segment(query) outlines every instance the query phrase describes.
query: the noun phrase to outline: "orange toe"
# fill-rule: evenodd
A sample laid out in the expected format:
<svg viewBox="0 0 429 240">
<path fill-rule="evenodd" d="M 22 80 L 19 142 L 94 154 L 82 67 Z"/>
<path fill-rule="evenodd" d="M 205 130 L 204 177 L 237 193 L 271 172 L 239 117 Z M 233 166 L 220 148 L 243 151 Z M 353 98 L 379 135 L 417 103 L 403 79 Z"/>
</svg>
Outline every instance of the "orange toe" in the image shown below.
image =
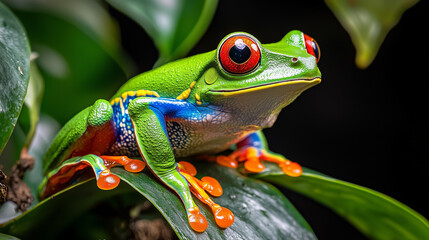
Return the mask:
<svg viewBox="0 0 429 240">
<path fill-rule="evenodd" d="M 297 163 L 289 161 L 286 162 L 282 164 L 279 164 L 279 165 L 284 173 L 292 177 L 297 177 L 301 175 L 302 175 L 302 170 L 301 166 Z"/>
<path fill-rule="evenodd" d="M 232 225 L 234 221 L 235 218 L 232 212 L 228 209 L 216 204 L 212 209 L 215 219 L 217 225 L 222 228 L 226 228 Z"/>
<path fill-rule="evenodd" d="M 120 180 L 119 177 L 111 173 L 110 170 L 106 169 L 100 173 L 100 174 L 97 181 L 97 185 L 100 189 L 105 190 L 110 190 L 116 188 L 119 184 Z"/>
<path fill-rule="evenodd" d="M 129 171 L 127 172 L 132 172 L 137 173 L 135 172 L 140 172 L 144 169 L 146 165 L 144 161 L 133 159 L 125 165 L 124 166 L 125 170 Z"/>
<path fill-rule="evenodd" d="M 257 173 L 258 173 L 264 170 L 265 168 L 265 167 L 259 160 L 249 159 L 251 160 L 247 160 L 244 164 L 245 169 L 250 172 Z"/>
<path fill-rule="evenodd" d="M 236 168 L 238 167 L 238 163 L 234 158 L 226 156 L 217 156 L 216 158 L 216 162 L 220 165 L 231 168 Z"/>
<path fill-rule="evenodd" d="M 197 206 L 189 210 L 188 220 L 191 227 L 194 231 L 199 232 L 204 232 L 208 225 L 206 218 L 201 214 Z"/>
<path fill-rule="evenodd" d="M 206 176 L 201 179 L 201 180 L 203 183 L 203 188 L 213 196 L 218 197 L 222 195 L 223 194 L 223 190 L 221 186 L 218 181 L 214 178 L 207 176 Z"/>
<path fill-rule="evenodd" d="M 195 167 L 190 163 L 186 161 L 179 161 L 181 162 L 177 162 L 181 165 L 182 168 L 183 166 L 183 171 L 184 171 L 189 174 L 189 175 L 194 176 L 197 174 L 197 171 Z"/>
</svg>

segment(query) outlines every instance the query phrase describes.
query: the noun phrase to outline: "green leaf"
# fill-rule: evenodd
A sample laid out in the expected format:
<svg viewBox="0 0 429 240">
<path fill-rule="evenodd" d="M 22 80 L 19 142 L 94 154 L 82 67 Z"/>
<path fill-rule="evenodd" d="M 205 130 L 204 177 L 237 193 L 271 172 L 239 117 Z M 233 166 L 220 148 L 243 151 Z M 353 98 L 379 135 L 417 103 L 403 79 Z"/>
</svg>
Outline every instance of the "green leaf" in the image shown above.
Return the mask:
<svg viewBox="0 0 429 240">
<path fill-rule="evenodd" d="M 369 66 L 374 59 L 381 45 L 389 31 L 397 24 L 401 16 L 405 10 L 411 7 L 419 1 L 417 0 L 325 0 L 326 3 L 349 34 L 356 49 L 356 63 L 358 67 L 365 68 Z"/>
<path fill-rule="evenodd" d="M 35 206 L 18 217 L 0 226 L 0 232 L 8 234 L 25 239 L 57 239 L 63 229 L 79 216 L 91 208 L 97 203 L 103 200 L 108 199 L 114 196 L 127 193 L 133 190 L 124 183 L 116 189 L 109 191 L 105 191 L 98 189 L 95 180 L 88 181 L 80 183 L 58 193 L 42 201 Z"/>
<path fill-rule="evenodd" d="M 40 115 L 40 108 L 43 95 L 44 82 L 38 70 L 35 62 L 36 54 L 32 53 L 30 57 L 30 76 L 26 95 L 24 99 L 24 103 L 16 125 L 0 157 L 0 161 L 4 171 L 8 172 L 20 157 L 23 149 L 28 150 L 36 133 L 36 127 L 38 123 Z M 46 129 L 43 133 L 39 131 L 39 135 L 46 133 Z M 55 136 L 51 136 L 52 139 Z"/>
<path fill-rule="evenodd" d="M 15 125 L 22 107 L 28 84 L 30 72 L 30 49 L 24 28 L 22 26 L 18 20 L 8 8 L 0 2 L 0 89 L 0 155 L 9 138 Z"/>
<path fill-rule="evenodd" d="M 295 178 L 287 176 L 275 166 L 269 165 L 269 170 L 263 172 L 252 176 L 252 177 L 284 186 L 309 197 L 323 204 L 345 218 L 362 232 L 371 238 L 376 239 L 427 239 L 429 235 L 429 224 L 427 220 L 418 213 L 401 203 L 383 194 L 367 188 L 332 178 L 305 168 L 302 176 Z"/>
<path fill-rule="evenodd" d="M 167 1 L 145 0 L 106 0 L 113 6 L 127 15 L 143 27 L 154 42 L 160 54 L 157 62 L 154 66 L 159 66 L 175 59 L 185 56 L 188 52 L 197 42 L 206 30 L 214 14 L 217 4 L 217 0 L 177 0 Z"/>
<path fill-rule="evenodd" d="M 87 28 L 70 21 L 67 17 L 60 15 L 61 11 L 54 13 L 36 8 L 27 10 L 15 10 L 15 12 L 26 27 L 33 49 L 39 56 L 36 61 L 45 83 L 45 93 L 41 107 L 41 111 L 53 117 L 63 124 L 79 111 L 91 105 L 98 99 L 109 99 L 126 79 L 120 60 L 100 38 L 88 33 Z M 113 38 L 118 36 L 110 36 Z"/>
<path fill-rule="evenodd" d="M 130 173 L 121 168 L 115 168 L 111 171 L 118 175 L 121 179 L 129 184 L 149 200 L 163 215 L 181 239 L 317 239 L 310 227 L 289 201 L 275 188 L 269 184 L 242 176 L 236 170 L 219 166 L 213 163 L 199 162 L 194 164 L 198 171 L 197 177 L 210 176 L 217 178 L 225 191 L 221 197 L 212 199 L 218 204 L 231 210 L 235 216 L 235 223 L 230 227 L 223 230 L 217 227 L 210 209 L 194 198 L 203 215 L 207 218 L 208 227 L 204 233 L 196 233 L 189 226 L 184 206 L 178 197 L 150 174 L 136 174 Z"/>
</svg>

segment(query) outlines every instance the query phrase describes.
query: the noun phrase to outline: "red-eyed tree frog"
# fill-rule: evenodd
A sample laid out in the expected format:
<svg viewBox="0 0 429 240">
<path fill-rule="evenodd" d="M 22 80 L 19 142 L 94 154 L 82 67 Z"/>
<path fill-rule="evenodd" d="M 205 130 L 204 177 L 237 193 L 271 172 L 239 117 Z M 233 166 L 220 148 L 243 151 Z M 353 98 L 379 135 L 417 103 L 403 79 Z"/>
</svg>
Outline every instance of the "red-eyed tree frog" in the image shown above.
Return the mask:
<svg viewBox="0 0 429 240">
<path fill-rule="evenodd" d="M 290 32 L 277 43 L 262 44 L 252 35 L 242 32 L 238 32 L 228 35 L 221 41 L 216 50 L 175 61 L 136 76 L 123 85 L 110 100 L 98 100 L 91 106 L 80 112 L 67 123 L 57 135 L 44 157 L 44 170 L 47 175 L 41 186 L 41 196 L 45 198 L 75 183 L 78 176 L 95 173 L 98 187 L 106 190 L 115 188 L 119 183 L 119 178 L 108 170 L 113 166 L 121 165 L 129 172 L 140 172 L 147 165 L 153 173 L 167 186 L 176 192 L 184 204 L 190 225 L 196 232 L 203 232 L 207 227 L 207 222 L 192 199 L 191 192 L 211 208 L 218 226 L 227 229 L 234 221 L 234 216 L 231 211 L 217 204 L 208 196 L 207 192 L 216 197 L 222 195 L 222 189 L 218 181 L 211 177 L 195 178 L 196 170 L 189 162 L 176 162 L 176 158 L 195 156 L 212 159 L 224 166 L 236 168 L 242 161 L 246 170 L 252 172 L 261 172 L 265 168 L 261 161 L 275 162 L 288 175 L 298 177 L 302 172 L 300 165 L 269 151 L 265 139 L 261 130 L 272 126 L 281 110 L 293 101 L 305 90 L 321 82 L 321 74 L 317 66 L 320 56 L 320 51 L 316 41 L 304 33 L 295 30 Z M 234 149 L 232 153 L 222 155 L 222 151 Z"/>
</svg>

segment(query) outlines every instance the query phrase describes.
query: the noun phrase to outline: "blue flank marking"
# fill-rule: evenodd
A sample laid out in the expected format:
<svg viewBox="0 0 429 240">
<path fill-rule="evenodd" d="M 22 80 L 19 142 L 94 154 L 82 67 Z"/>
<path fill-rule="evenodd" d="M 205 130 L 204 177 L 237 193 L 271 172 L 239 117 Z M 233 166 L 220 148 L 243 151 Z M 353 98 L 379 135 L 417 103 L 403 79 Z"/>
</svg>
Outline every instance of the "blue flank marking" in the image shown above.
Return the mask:
<svg viewBox="0 0 429 240">
<path fill-rule="evenodd" d="M 173 99 L 163 98 L 157 98 L 156 101 L 150 102 L 150 106 L 155 108 L 162 112 L 164 116 L 171 118 L 184 119 L 189 119 L 200 120 L 201 118 L 201 114 L 197 108 L 197 107 L 190 103 L 186 101 Z"/>
<path fill-rule="evenodd" d="M 153 101 L 148 99 L 149 107 L 155 114 L 158 119 L 163 131 L 167 136 L 169 132 L 174 134 L 180 138 L 171 139 L 173 147 L 177 147 L 182 148 L 187 141 L 187 136 L 179 122 L 170 121 L 167 125 L 164 118 L 198 121 L 202 119 L 202 116 L 200 112 L 202 109 L 186 101 L 166 98 L 153 98 Z M 134 156 L 138 156 L 140 155 L 137 144 L 135 140 L 134 131 L 130 117 L 128 113 L 128 106 L 130 102 L 136 98 L 136 96 L 128 96 L 122 104 L 124 109 L 123 115 L 119 102 L 112 105 L 113 111 L 113 120 L 116 131 L 116 141 L 113 145 L 112 151 L 119 155 Z"/>
<path fill-rule="evenodd" d="M 135 96 L 128 96 L 122 104 L 124 108 L 124 115 L 121 110 L 120 103 L 116 103 L 112 105 L 113 111 L 113 118 L 114 124 L 116 131 L 116 143 L 114 143 L 113 150 L 117 153 L 121 155 L 132 156 L 140 156 L 138 149 L 137 144 L 135 140 L 134 131 L 128 111 L 128 106 L 131 100 L 135 99 Z"/>
<path fill-rule="evenodd" d="M 154 111 L 161 124 L 163 130 L 165 134 L 168 134 L 169 140 L 173 151 L 175 154 L 177 149 L 182 149 L 186 148 L 189 141 L 189 137 L 186 125 L 189 124 L 189 121 L 197 121 L 201 120 L 201 115 L 195 106 L 190 103 L 186 101 L 173 99 L 162 98 L 158 98 L 149 104 L 151 109 Z M 166 123 L 164 119 L 168 119 Z"/>
</svg>

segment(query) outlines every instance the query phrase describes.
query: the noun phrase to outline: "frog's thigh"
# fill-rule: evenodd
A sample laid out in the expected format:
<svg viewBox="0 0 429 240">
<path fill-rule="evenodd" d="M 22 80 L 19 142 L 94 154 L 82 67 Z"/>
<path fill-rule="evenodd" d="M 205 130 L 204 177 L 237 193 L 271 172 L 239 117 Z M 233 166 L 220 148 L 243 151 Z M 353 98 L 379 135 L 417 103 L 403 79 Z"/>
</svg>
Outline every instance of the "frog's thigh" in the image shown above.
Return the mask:
<svg viewBox="0 0 429 240">
<path fill-rule="evenodd" d="M 175 106 L 168 106 L 169 102 L 161 99 L 147 98 L 137 98 L 130 103 L 128 107 L 128 111 L 134 128 L 135 136 L 140 152 L 155 175 L 178 194 L 185 206 L 188 216 L 188 220 L 192 228 L 197 231 L 204 231 L 207 226 L 206 220 L 199 212 L 198 208 L 192 199 L 186 179 L 178 172 L 173 152 L 171 148 L 166 129 L 164 114 L 160 109 L 160 100 L 166 108 Z"/>
<path fill-rule="evenodd" d="M 73 117 L 60 131 L 45 155 L 44 166 L 44 171 L 48 171 L 48 167 L 52 169 L 57 162 L 61 159 L 63 155 L 73 151 L 76 147 L 78 142 L 81 142 L 82 139 L 87 138 L 88 134 L 85 134 L 89 129 L 96 130 L 100 129 L 109 122 L 113 114 L 113 110 L 109 102 L 105 100 L 97 100 L 92 106 L 85 109 Z"/>
</svg>

